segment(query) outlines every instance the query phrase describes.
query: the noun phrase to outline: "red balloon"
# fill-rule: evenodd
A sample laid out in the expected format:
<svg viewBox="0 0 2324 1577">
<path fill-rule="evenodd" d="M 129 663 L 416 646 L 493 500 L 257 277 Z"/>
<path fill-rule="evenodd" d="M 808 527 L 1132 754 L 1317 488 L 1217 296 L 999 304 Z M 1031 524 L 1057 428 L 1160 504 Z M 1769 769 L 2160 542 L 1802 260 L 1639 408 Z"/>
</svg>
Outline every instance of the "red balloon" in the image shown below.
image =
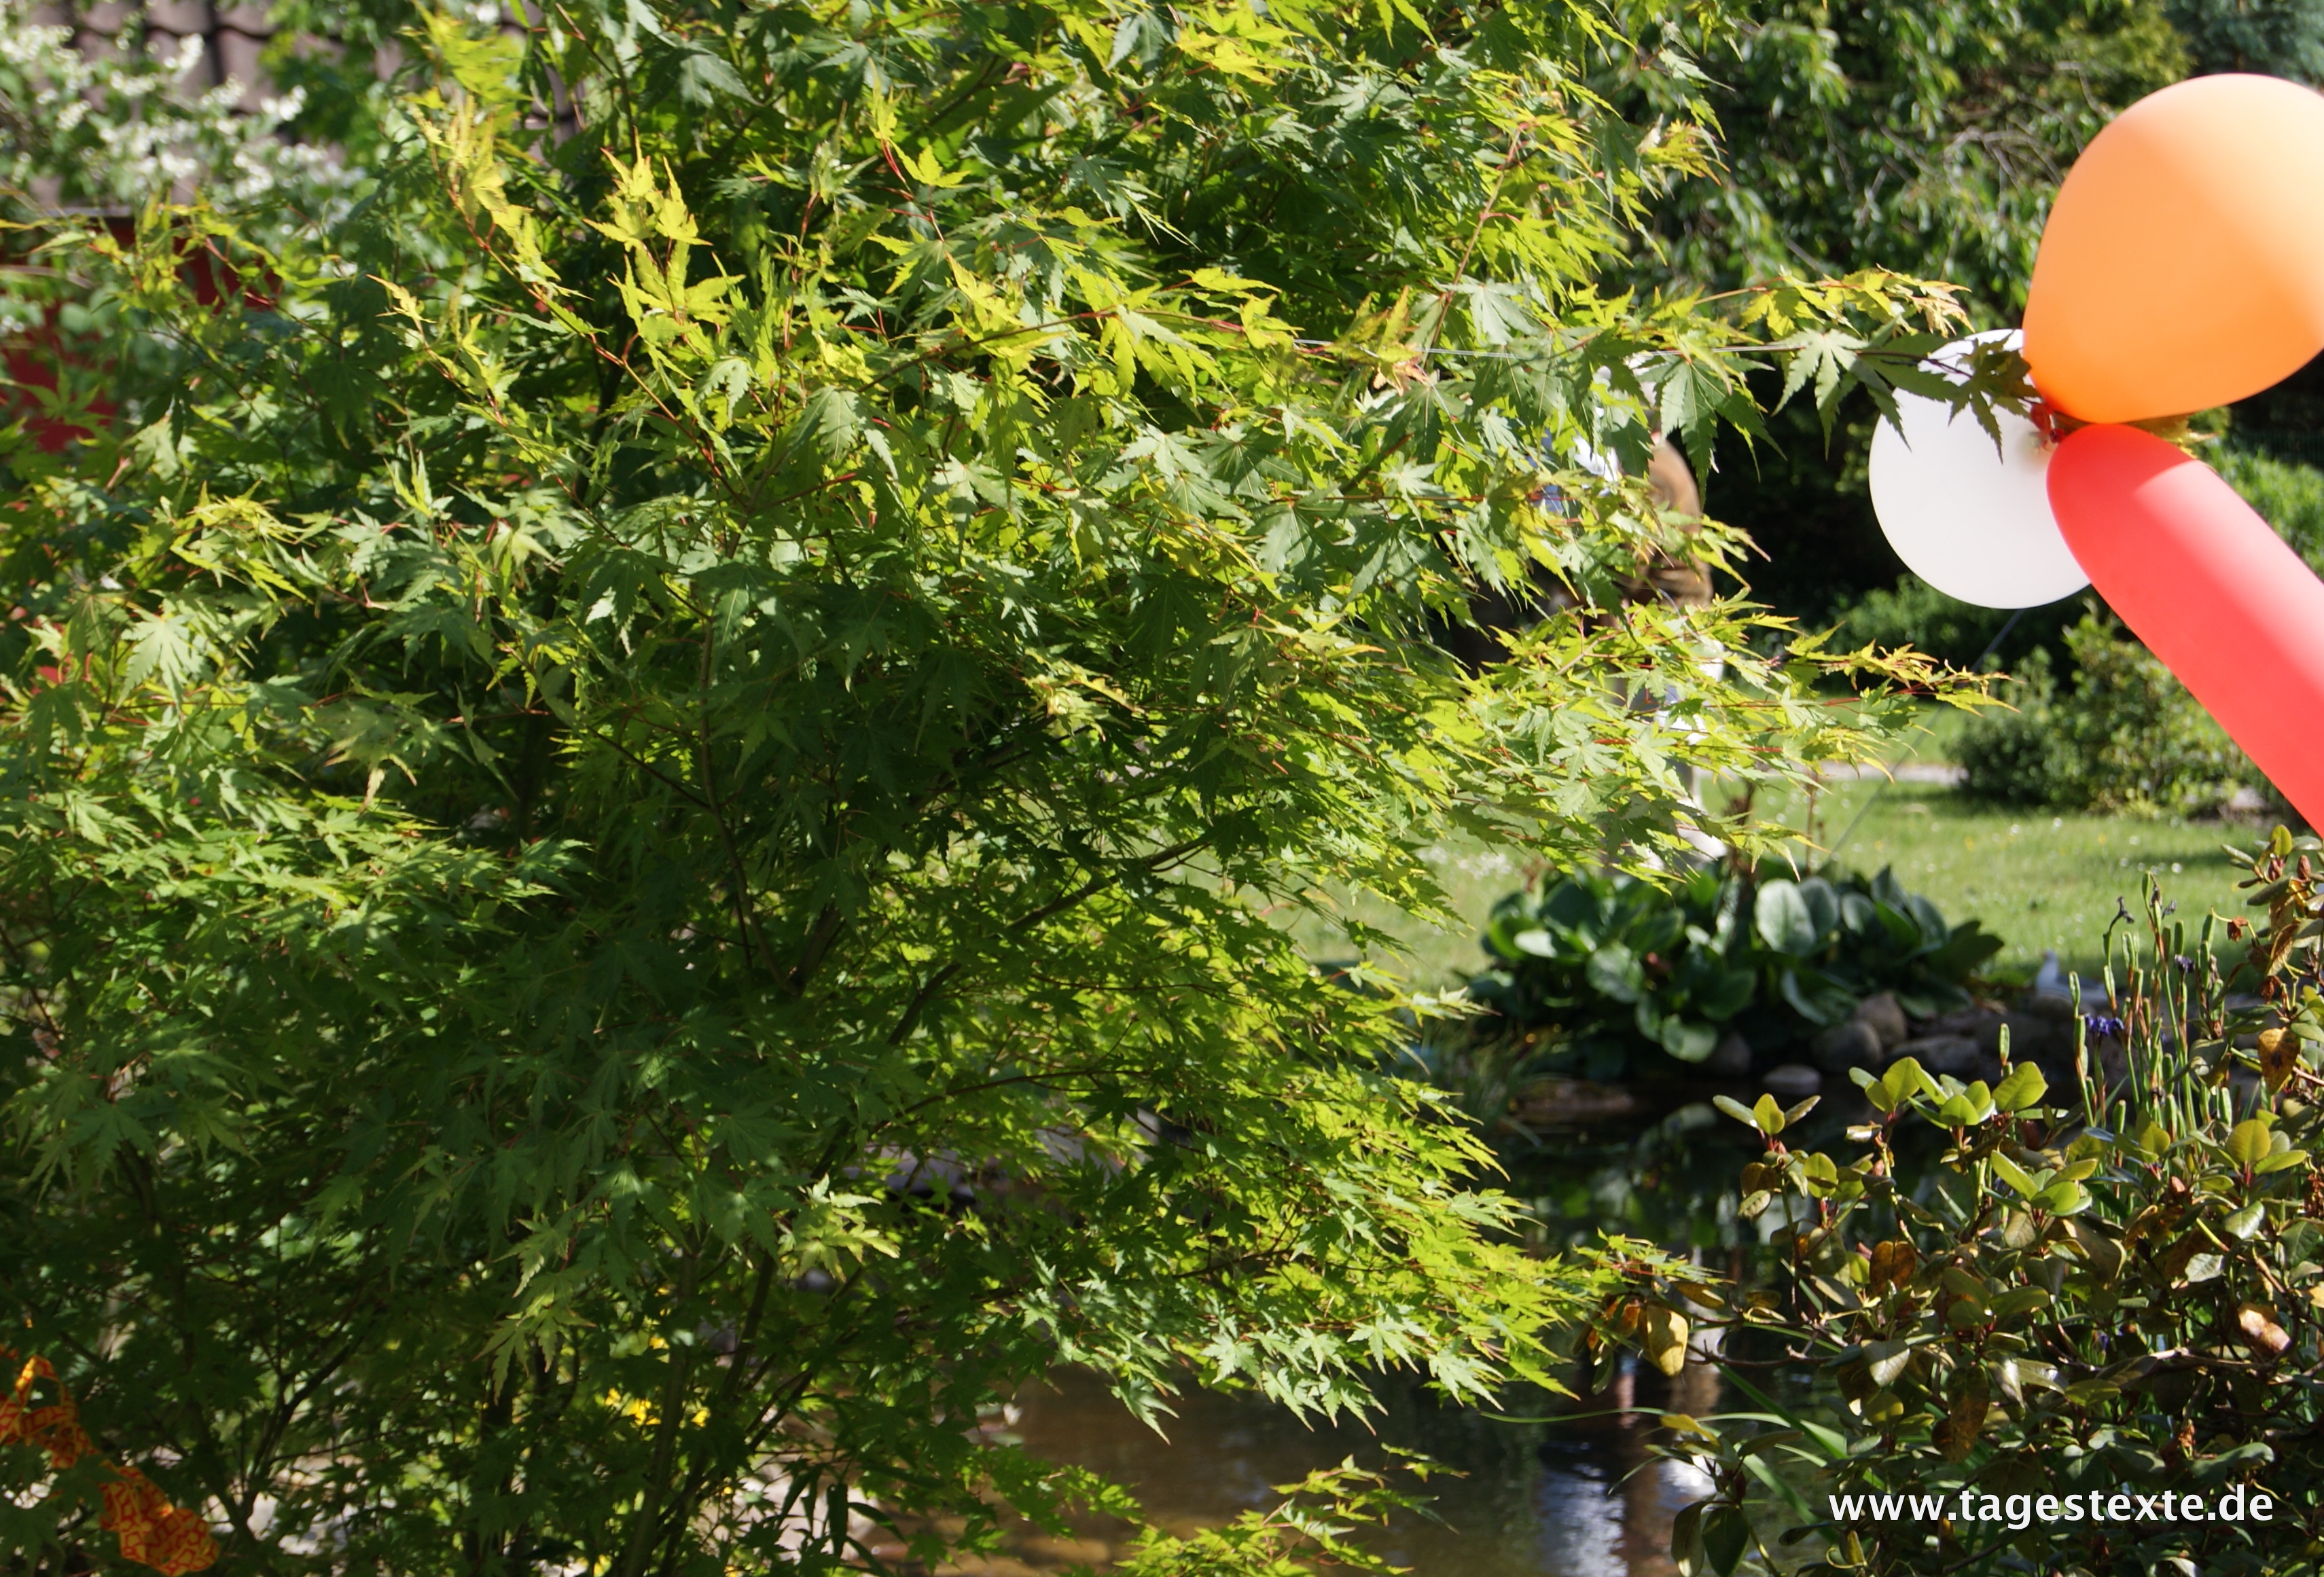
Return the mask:
<svg viewBox="0 0 2324 1577">
<path fill-rule="evenodd" d="M 2134 428 L 2098 424 L 2071 432 L 2052 455 L 2046 479 L 2052 508 L 2070 549 L 2107 603 L 2187 687 L 2310 824 L 2324 826 L 2324 583 L 2216 472 L 2163 440 Z"/>
</svg>

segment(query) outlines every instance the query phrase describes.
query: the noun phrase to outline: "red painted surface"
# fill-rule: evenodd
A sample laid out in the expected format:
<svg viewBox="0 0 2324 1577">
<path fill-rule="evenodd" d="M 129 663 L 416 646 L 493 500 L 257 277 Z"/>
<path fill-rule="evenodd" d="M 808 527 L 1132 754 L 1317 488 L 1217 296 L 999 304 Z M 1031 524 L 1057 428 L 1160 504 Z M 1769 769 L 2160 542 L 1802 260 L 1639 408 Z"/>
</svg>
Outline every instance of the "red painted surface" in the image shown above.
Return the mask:
<svg viewBox="0 0 2324 1577">
<path fill-rule="evenodd" d="M 2324 583 L 2215 471 L 2161 438 L 2126 426 L 2090 426 L 2069 434 L 2052 456 L 2047 479 L 2052 506 L 2070 547 L 2107 603 L 2202 704 L 2311 825 L 2324 825 Z"/>
<path fill-rule="evenodd" d="M 25 388 L 53 391 L 58 387 L 59 369 L 69 352 L 52 316 L 41 327 L 0 347 L 0 364 L 14 388 L 0 389 L 0 421 L 39 402 Z M 199 303 L 212 307 L 237 294 L 248 309 L 265 309 L 272 300 L 258 285 L 246 284 L 242 275 L 206 246 L 185 254 L 179 272 Z M 76 439 L 92 436 L 87 429 L 51 416 L 32 413 L 26 420 L 26 428 L 40 448 L 54 454 Z M 103 221 L 115 244 L 127 247 L 134 241 L 134 223 L 128 217 L 115 216 Z M 100 399 L 92 402 L 91 413 L 102 419 L 112 415 L 112 403 Z"/>
</svg>

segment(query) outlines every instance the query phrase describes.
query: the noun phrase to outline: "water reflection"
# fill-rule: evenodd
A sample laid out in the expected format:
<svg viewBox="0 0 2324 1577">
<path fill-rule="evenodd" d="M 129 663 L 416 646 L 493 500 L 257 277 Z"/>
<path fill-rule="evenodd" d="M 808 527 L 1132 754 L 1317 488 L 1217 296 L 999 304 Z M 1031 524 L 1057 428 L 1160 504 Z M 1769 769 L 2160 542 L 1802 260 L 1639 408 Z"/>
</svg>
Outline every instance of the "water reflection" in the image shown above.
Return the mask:
<svg viewBox="0 0 2324 1577">
<path fill-rule="evenodd" d="M 1422 1577 L 1675 1577 L 1667 1552 L 1672 1518 L 1708 1487 L 1684 1468 L 1650 1458 L 1646 1442 L 1661 1411 L 1707 1412 L 1715 1408 L 1717 1379 L 1710 1369 L 1693 1364 L 1676 1380 L 1628 1367 L 1600 1394 L 1574 1400 L 1536 1399 L 1535 1411 L 1588 1416 L 1552 1422 L 1507 1423 L 1438 1404 L 1416 1385 L 1389 1384 L 1376 1433 L 1352 1425 L 1306 1428 L 1282 1409 L 1254 1398 L 1194 1392 L 1184 1399 L 1167 1442 L 1136 1424 L 1093 1376 L 1066 1370 L 1019 1397 L 1013 1431 L 1037 1456 L 1089 1466 L 1131 1488 L 1157 1525 L 1183 1535 L 1278 1502 L 1274 1487 L 1351 1456 L 1367 1467 L 1383 1463 L 1388 1443 L 1423 1452 L 1462 1475 L 1432 1480 L 1434 1520 L 1402 1517 L 1371 1545 Z M 1068 1541 L 1027 1535 L 1013 1540 L 1007 1557 L 964 1568 L 992 1577 L 1014 1577 L 1111 1558 L 1129 1531 L 1121 1523 L 1088 1522 Z"/>
<path fill-rule="evenodd" d="M 1036 1457 L 1087 1466 L 1131 1489 L 1157 1526 L 1183 1536 L 1280 1501 L 1274 1488 L 1352 1456 L 1360 1466 L 1380 1466 L 1388 1444 L 1422 1452 L 1459 1474 L 1430 1482 L 1435 1520 L 1402 1517 L 1371 1545 L 1419 1577 L 1676 1577 L 1667 1549 L 1673 1517 L 1710 1489 L 1692 1470 L 1652 1457 L 1646 1447 L 1663 1411 L 1699 1416 L 1718 1410 L 1717 1373 L 1696 1362 L 1674 1379 L 1629 1362 L 1582 1398 L 1510 1397 L 1509 1411 L 1535 1418 L 1517 1424 L 1443 1405 L 1416 1383 L 1391 1379 L 1380 1388 L 1385 1410 L 1371 1425 L 1308 1427 L 1280 1408 L 1253 1397 L 1187 1392 L 1164 1439 L 1135 1422 L 1093 1376 L 1068 1370 L 1019 1396 L 1009 1428 Z M 1543 1148 L 1510 1157 L 1509 1190 L 1533 1203 L 1540 1247 L 1551 1251 L 1610 1230 L 1649 1240 L 1731 1276 L 1743 1273 L 1758 1233 L 1737 1216 L 1734 1181 L 1757 1148 L 1738 1124 L 1720 1120 L 1707 1102 L 1684 1101 L 1619 1127 L 1579 1124 L 1550 1133 Z M 1065 1540 L 1020 1532 L 1004 1554 L 960 1568 L 982 1577 L 1037 1577 L 1076 1563 L 1102 1567 L 1123 1551 L 1126 1525 L 1092 1519 Z"/>
<path fill-rule="evenodd" d="M 1757 1157 L 1759 1146 L 1748 1130 L 1720 1114 L 1708 1101 L 1690 1100 L 1625 1127 L 1585 1123 L 1543 1130 L 1540 1147 L 1509 1156 L 1508 1189 L 1528 1201 L 1538 1223 L 1540 1246 L 1552 1250 L 1589 1242 L 1606 1231 L 1628 1233 L 1711 1264 L 1726 1275 L 1742 1275 L 1746 1248 L 1757 1242 L 1757 1231 L 1738 1218 L 1736 1184 L 1744 1165 Z M 1747 1101 L 1755 1093 L 1737 1090 Z"/>
</svg>

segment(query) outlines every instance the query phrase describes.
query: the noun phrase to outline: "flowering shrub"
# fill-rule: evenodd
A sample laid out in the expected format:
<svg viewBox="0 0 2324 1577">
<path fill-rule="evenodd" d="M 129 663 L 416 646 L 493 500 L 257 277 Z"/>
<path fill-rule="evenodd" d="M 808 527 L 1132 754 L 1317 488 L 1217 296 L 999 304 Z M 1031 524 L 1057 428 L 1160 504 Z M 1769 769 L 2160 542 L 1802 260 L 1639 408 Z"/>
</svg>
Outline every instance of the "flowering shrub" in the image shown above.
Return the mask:
<svg viewBox="0 0 2324 1577">
<path fill-rule="evenodd" d="M 118 53 L 84 54 L 66 27 L 39 24 L 27 0 L 0 0 L 0 203 L 18 209 L 58 207 L 131 212 L 157 198 L 185 198 L 198 187 L 208 200 L 225 208 L 274 208 L 278 222 L 326 217 L 319 205 L 344 202 L 359 178 L 325 147 L 285 138 L 281 132 L 302 110 L 305 95 L 299 89 L 260 101 L 250 114 L 236 110 L 245 88 L 234 80 L 194 94 L 180 88 L 201 67 L 202 42 L 189 35 L 167 49 L 126 37 Z"/>
</svg>

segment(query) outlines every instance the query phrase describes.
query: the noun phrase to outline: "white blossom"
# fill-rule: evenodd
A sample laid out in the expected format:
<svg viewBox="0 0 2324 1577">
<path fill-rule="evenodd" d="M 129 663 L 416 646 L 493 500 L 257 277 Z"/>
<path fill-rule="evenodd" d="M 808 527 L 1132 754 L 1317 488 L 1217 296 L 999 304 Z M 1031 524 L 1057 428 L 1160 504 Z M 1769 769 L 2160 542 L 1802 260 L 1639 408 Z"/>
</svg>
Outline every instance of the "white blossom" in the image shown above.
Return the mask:
<svg viewBox="0 0 2324 1577">
<path fill-rule="evenodd" d="M 281 132 L 302 107 L 299 91 L 263 99 L 249 112 L 236 109 L 246 87 L 234 80 L 198 93 L 186 90 L 203 57 L 198 37 L 92 58 L 77 49 L 67 28 L 35 24 L 27 0 L 0 0 L 0 204 L 21 210 L 134 211 L 153 198 L 182 202 L 198 197 L 223 208 L 266 208 L 281 225 L 328 219 L 344 211 L 361 176 L 326 148 L 290 141 Z"/>
</svg>

